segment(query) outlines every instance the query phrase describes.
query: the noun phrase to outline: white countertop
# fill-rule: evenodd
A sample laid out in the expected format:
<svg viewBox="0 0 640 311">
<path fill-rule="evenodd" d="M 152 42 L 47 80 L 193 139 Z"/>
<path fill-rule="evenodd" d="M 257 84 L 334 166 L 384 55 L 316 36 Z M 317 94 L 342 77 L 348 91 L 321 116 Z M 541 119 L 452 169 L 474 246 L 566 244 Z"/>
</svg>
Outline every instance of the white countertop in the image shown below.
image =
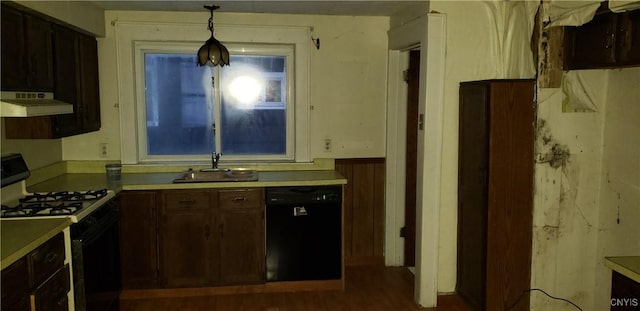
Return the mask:
<svg viewBox="0 0 640 311">
<path fill-rule="evenodd" d="M 605 265 L 615 271 L 639 283 L 640 283 L 640 256 L 621 256 L 619 257 L 605 257 Z"/>
</svg>

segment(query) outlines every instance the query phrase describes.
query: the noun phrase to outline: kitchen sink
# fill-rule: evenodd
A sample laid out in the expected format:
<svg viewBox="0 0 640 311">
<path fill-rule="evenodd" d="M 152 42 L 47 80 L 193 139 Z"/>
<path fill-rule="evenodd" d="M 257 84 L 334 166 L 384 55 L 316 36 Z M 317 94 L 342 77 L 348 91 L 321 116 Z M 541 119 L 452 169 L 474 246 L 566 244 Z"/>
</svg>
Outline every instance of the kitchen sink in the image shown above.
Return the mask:
<svg viewBox="0 0 640 311">
<path fill-rule="evenodd" d="M 258 172 L 255 170 L 243 168 L 229 169 L 206 169 L 199 171 L 195 171 L 191 169 L 182 173 L 172 181 L 175 183 L 187 183 L 210 182 L 230 182 L 253 181 L 258 181 Z"/>
</svg>

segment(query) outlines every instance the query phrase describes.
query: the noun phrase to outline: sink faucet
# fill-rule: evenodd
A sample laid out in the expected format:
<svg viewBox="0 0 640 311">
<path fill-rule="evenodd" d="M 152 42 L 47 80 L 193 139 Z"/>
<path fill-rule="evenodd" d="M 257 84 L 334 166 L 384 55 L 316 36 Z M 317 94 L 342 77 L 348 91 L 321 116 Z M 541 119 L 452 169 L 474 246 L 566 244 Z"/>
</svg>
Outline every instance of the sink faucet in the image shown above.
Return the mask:
<svg viewBox="0 0 640 311">
<path fill-rule="evenodd" d="M 217 169 L 218 167 L 219 160 L 222 154 L 220 153 L 218 153 L 212 152 L 212 156 L 211 159 L 212 163 L 212 167 L 213 169 Z"/>
</svg>

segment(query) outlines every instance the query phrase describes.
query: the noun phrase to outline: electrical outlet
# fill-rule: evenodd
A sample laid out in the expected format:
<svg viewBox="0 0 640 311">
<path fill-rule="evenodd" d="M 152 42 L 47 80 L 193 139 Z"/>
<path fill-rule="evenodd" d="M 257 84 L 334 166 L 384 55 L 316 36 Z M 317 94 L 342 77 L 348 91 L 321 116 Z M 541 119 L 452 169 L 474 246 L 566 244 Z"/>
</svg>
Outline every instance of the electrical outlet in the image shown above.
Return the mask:
<svg viewBox="0 0 640 311">
<path fill-rule="evenodd" d="M 324 151 L 327 152 L 331 152 L 332 150 L 332 140 L 330 139 L 325 139 L 324 142 Z"/>
<path fill-rule="evenodd" d="M 100 145 L 99 156 L 103 158 L 107 158 L 109 155 L 108 144 L 106 143 L 100 143 Z"/>
</svg>

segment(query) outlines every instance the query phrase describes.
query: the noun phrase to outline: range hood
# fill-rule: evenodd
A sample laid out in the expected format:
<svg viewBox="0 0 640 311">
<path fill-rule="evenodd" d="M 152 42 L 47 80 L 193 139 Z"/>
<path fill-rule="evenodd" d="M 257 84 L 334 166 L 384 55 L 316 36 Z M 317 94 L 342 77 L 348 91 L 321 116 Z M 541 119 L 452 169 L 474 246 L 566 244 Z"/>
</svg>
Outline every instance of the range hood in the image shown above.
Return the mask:
<svg viewBox="0 0 640 311">
<path fill-rule="evenodd" d="M 53 93 L 49 92 L 22 92 L 5 91 L 1 92 L 0 105 L 0 117 L 26 117 L 52 115 L 67 114 L 73 113 L 73 105 L 69 103 L 64 102 L 54 99 Z"/>
</svg>

